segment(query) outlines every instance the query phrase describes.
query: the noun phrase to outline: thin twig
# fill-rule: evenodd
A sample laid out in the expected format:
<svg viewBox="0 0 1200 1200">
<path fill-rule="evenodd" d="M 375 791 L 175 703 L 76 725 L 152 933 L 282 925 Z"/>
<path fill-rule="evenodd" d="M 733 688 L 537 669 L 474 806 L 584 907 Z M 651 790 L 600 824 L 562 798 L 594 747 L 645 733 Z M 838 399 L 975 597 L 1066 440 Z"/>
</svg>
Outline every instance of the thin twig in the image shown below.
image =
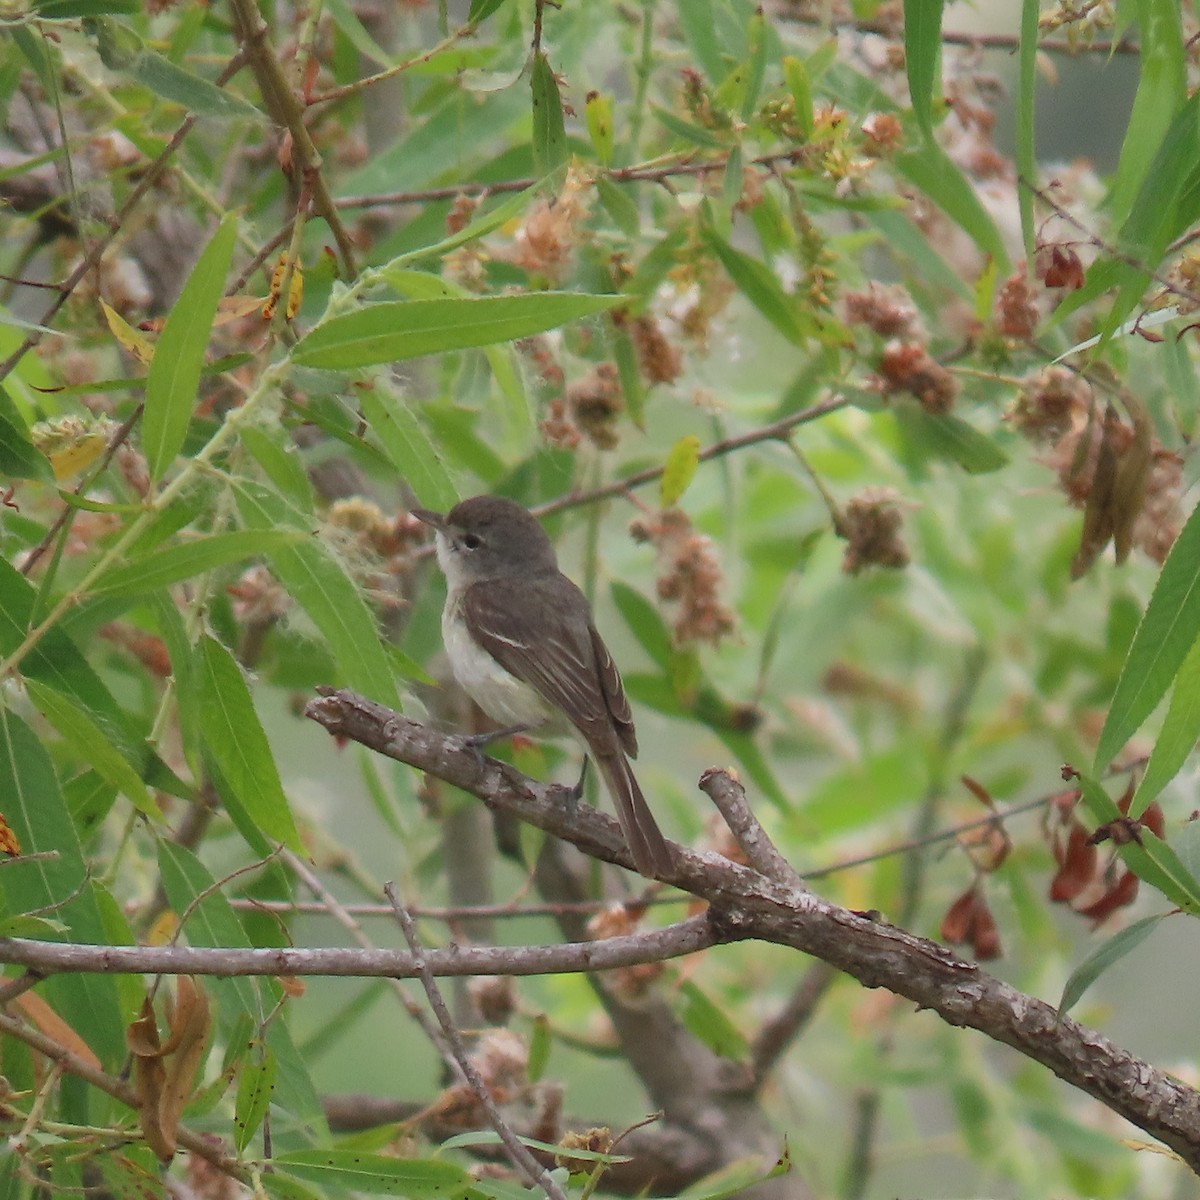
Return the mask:
<svg viewBox="0 0 1200 1200">
<path fill-rule="evenodd" d="M 127 218 L 158 179 L 198 119 L 195 114 L 190 114 L 181 123 L 164 148 L 147 168 L 123 203 L 108 221 L 108 231 L 94 243 L 64 282 L 55 299 L 41 315 L 37 323 L 47 328 L 79 284 L 97 265 L 105 252 L 124 227 Z M 31 330 L 19 345 L 0 365 L 0 381 L 7 377 L 26 353 L 38 345 L 44 336 L 43 330 Z M 216 79 L 217 87 L 227 83 L 247 61 L 244 53 L 239 51 Z"/>
<path fill-rule="evenodd" d="M 412 917 L 399 900 L 394 883 L 388 882 L 384 890 L 414 958 L 420 980 L 445 1040 L 437 1044 L 448 1064 L 460 1073 L 480 1101 L 490 1124 L 505 1147 L 513 1164 L 530 1183 L 541 1188 L 550 1200 L 566 1200 L 565 1193 L 517 1136 L 500 1112 L 489 1090 L 468 1054 L 430 969 Z"/>
<path fill-rule="evenodd" d="M 285 850 L 284 861 L 318 900 L 324 912 L 335 920 L 362 949 L 374 951 L 378 949 L 354 917 L 323 883 L 309 865 L 292 852 Z M 388 980 L 392 991 L 408 1015 L 418 1026 L 432 1044 L 443 1051 L 436 1028 L 431 1025 L 424 1011 L 407 995 L 398 978 L 393 977 Z"/>
<path fill-rule="evenodd" d="M 291 155 L 301 177 L 311 191 L 315 211 L 326 221 L 338 245 L 346 278 L 353 279 L 357 274 L 355 247 L 335 207 L 321 171 L 322 161 L 305 124 L 303 109 L 282 70 L 270 40 L 268 27 L 254 0 L 230 0 L 238 35 L 258 83 L 264 104 L 272 118 L 287 129 L 291 139 Z"/>
</svg>

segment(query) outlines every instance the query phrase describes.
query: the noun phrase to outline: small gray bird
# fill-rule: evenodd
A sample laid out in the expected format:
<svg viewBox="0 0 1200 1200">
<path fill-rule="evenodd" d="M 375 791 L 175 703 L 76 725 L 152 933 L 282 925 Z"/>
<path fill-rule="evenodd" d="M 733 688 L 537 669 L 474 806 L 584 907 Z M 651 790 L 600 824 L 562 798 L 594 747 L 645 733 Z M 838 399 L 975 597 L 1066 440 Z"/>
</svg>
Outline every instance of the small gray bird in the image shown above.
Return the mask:
<svg viewBox="0 0 1200 1200">
<path fill-rule="evenodd" d="M 412 514 L 435 529 L 437 558 L 449 586 L 441 623 L 445 647 L 456 681 L 488 715 L 514 732 L 542 725 L 563 714 L 578 733 L 605 778 L 637 870 L 650 879 L 670 872 L 674 858 L 648 807 L 627 758 L 637 756 L 637 741 L 630 708 L 619 673 L 594 624 L 589 604 L 582 592 L 558 569 L 553 545 L 536 519 L 520 505 L 503 497 L 479 496 L 460 502 L 447 515 L 416 508 Z"/>
</svg>

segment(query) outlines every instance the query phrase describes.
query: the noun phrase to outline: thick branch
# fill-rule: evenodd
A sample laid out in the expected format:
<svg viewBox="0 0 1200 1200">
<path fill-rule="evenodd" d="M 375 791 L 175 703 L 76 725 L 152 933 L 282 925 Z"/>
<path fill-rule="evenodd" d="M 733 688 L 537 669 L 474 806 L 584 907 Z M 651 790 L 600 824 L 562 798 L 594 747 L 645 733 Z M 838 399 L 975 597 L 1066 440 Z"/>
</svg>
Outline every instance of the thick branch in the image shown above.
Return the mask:
<svg viewBox="0 0 1200 1200">
<path fill-rule="evenodd" d="M 791 947 L 835 966 L 868 987 L 882 987 L 938 1014 L 948 1024 L 974 1028 L 1041 1064 L 1170 1147 L 1200 1174 L 1200 1094 L 1089 1028 L 1058 1014 L 1055 1008 L 1004 983 L 932 941 L 829 903 L 814 894 L 768 880 L 717 855 L 676 848 L 677 870 L 667 881 L 711 902 L 710 918 L 727 939 L 753 938 Z M 306 713 L 336 735 L 350 738 L 444 780 L 607 861 L 633 866 L 615 821 L 582 806 L 572 818 L 565 809 L 563 789 L 535 783 L 507 765 L 480 759 L 459 737 L 447 737 L 347 691 L 337 691 L 310 703 Z"/>
</svg>

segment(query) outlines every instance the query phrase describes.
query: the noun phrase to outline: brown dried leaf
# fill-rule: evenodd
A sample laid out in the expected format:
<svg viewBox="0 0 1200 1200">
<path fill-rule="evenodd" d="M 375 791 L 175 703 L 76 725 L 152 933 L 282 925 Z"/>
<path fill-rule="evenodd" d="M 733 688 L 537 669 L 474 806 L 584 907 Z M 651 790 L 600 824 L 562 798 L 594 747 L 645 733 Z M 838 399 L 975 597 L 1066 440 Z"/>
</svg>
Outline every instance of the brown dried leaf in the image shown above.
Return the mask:
<svg viewBox="0 0 1200 1200">
<path fill-rule="evenodd" d="M 1097 851 L 1089 842 L 1087 832 L 1081 824 L 1074 823 L 1071 827 L 1065 850 L 1055 845 L 1055 855 L 1059 862 L 1059 869 L 1050 883 L 1049 899 L 1054 902 L 1068 902 L 1076 898 L 1092 882 L 1096 873 Z"/>
<path fill-rule="evenodd" d="M 175 1150 L 174 1133 L 168 1136 L 161 1126 L 159 1114 L 160 1103 L 166 1084 L 166 1075 L 156 1018 L 151 1000 L 147 995 L 143 1002 L 140 1016 L 130 1024 L 126 1032 L 127 1045 L 134 1056 L 134 1084 L 138 1099 L 139 1122 L 147 1144 L 160 1160 L 166 1162 L 172 1158 Z"/>
<path fill-rule="evenodd" d="M 174 1001 L 169 1007 L 171 1036 L 164 1050 L 171 1052 L 158 1105 L 159 1126 L 169 1138 L 173 1149 L 180 1115 L 192 1094 L 195 1076 L 201 1061 L 211 1028 L 209 1001 L 206 992 L 190 976 L 179 976 Z"/>
<path fill-rule="evenodd" d="M 32 991 L 28 991 L 16 998 L 15 1002 L 24 1012 L 26 1016 L 40 1031 L 96 1069 L 101 1070 L 101 1063 L 84 1039 L 61 1017 L 56 1013 L 44 999 Z"/>
<path fill-rule="evenodd" d="M 1114 499 L 1118 467 L 1118 453 L 1114 443 L 1121 424 L 1115 409 L 1110 406 L 1106 409 L 1095 471 L 1087 496 L 1079 550 L 1071 564 L 1071 579 L 1079 579 L 1086 573 L 1107 544 L 1114 532 Z"/>
</svg>

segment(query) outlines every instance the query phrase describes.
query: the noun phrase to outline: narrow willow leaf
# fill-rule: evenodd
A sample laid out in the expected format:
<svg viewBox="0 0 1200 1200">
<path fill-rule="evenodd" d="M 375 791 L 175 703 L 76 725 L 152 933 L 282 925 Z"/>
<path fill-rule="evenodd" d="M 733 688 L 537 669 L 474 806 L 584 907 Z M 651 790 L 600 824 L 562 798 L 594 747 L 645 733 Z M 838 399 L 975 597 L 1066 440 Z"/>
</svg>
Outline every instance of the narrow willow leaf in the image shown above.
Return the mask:
<svg viewBox="0 0 1200 1200">
<path fill-rule="evenodd" d="M 234 1143 L 239 1152 L 244 1151 L 257 1132 L 266 1116 L 276 1084 L 277 1062 L 269 1047 L 255 1038 L 240 1069 L 235 1106 L 234 1127 Z"/>
<path fill-rule="evenodd" d="M 941 47 L 942 0 L 904 0 L 905 63 L 913 112 L 919 128 L 927 139 L 933 136 L 932 102 Z"/>
<path fill-rule="evenodd" d="M 716 15 L 713 10 L 712 0 L 689 0 L 677 7 L 676 16 L 691 56 L 700 65 L 711 84 L 716 85 L 724 79 L 728 72 L 729 65 L 724 56 L 718 32 Z"/>
<path fill-rule="evenodd" d="M 376 1195 L 402 1195 L 417 1200 L 435 1197 L 446 1200 L 463 1197 L 473 1190 L 475 1181 L 460 1167 L 448 1162 L 425 1159 L 409 1160 L 347 1150 L 301 1150 L 277 1156 L 272 1160 L 275 1170 L 334 1189 L 350 1189 Z"/>
<path fill-rule="evenodd" d="M 184 933 L 188 942 L 194 946 L 250 948 L 251 943 L 239 918 L 210 872 L 190 850 L 168 839 L 161 839 L 158 844 L 158 867 L 164 892 L 176 915 L 188 914 Z M 260 1014 L 254 982 L 243 978 L 213 980 L 218 997 L 218 1013 L 227 1028 L 242 1014 L 257 1024 Z"/>
<path fill-rule="evenodd" d="M 93 588 L 94 593 L 102 595 L 122 594 L 133 595 L 151 592 L 225 565 L 268 553 L 279 546 L 298 543 L 310 536 L 299 530 L 242 530 L 205 537 L 173 545 L 111 570 L 102 575 Z"/>
<path fill-rule="evenodd" d="M 183 444 L 193 410 L 207 343 L 230 263 L 236 234 L 236 218 L 225 218 L 199 258 L 165 324 L 148 373 L 142 439 L 152 479 L 158 479 L 169 468 Z"/>
<path fill-rule="evenodd" d="M 1139 23 L 1139 79 L 1109 199 L 1113 222 L 1120 222 L 1133 211 L 1135 198 L 1148 178 L 1149 169 L 1173 116 L 1186 95 L 1186 59 L 1180 6 L 1173 0 L 1141 0 L 1136 7 Z"/>
<path fill-rule="evenodd" d="M 200 721 L 206 737 L 206 747 L 240 802 L 257 827 L 270 837 L 301 853 L 304 849 L 289 809 L 269 743 L 260 723 L 241 669 L 227 649 L 210 636 L 200 640 L 197 674 L 200 696 Z"/>
<path fill-rule="evenodd" d="M 618 610 L 643 649 L 662 670 L 669 671 L 675 654 L 671 636 L 657 608 L 647 598 L 625 583 L 615 581 L 611 586 L 611 593 Z"/>
<path fill-rule="evenodd" d="M 347 0 L 328 0 L 327 5 L 332 21 L 355 49 L 365 58 L 375 62 L 379 67 L 388 68 L 394 64 L 393 56 L 389 55 L 370 34 L 352 8 Z"/>
<path fill-rule="evenodd" d="M 1037 177 L 1037 168 L 1035 134 L 1035 118 L 1037 75 L 1037 60 L 1040 7 L 1039 0 L 1022 0 L 1020 31 L 1020 49 L 1016 125 L 1016 164 L 1019 176 L 1027 183 L 1032 183 Z M 1031 187 L 1018 185 L 1017 191 L 1023 243 L 1027 264 L 1033 264 L 1036 250 L 1036 238 L 1034 224 L 1034 197 Z"/>
<path fill-rule="evenodd" d="M 1158 890 L 1171 902 L 1186 912 L 1200 915 L 1200 883 L 1184 865 L 1171 847 L 1144 826 L 1139 832 L 1141 843 L 1134 841 L 1119 846 L 1120 857 L 1127 867 L 1140 879 Z M 1100 784 L 1091 776 L 1081 776 L 1079 782 L 1084 804 L 1098 825 L 1117 820 L 1121 815 L 1115 803 Z"/>
<path fill-rule="evenodd" d="M 1144 941 L 1157 926 L 1165 914 L 1156 914 L 1141 919 L 1123 929 L 1096 948 L 1071 974 L 1064 986 L 1058 1009 L 1060 1016 L 1068 1013 L 1095 981 L 1117 962 L 1131 952 Z"/>
<path fill-rule="evenodd" d="M 1007 274 L 1009 267 L 1008 255 L 996 225 L 982 204 L 974 188 L 937 142 L 929 141 L 920 148 L 898 155 L 895 160 L 896 168 L 972 238 L 981 251 L 992 256 L 1001 274 Z"/>
<path fill-rule="evenodd" d="M 1099 776 L 1160 702 L 1200 633 L 1200 508 L 1195 509 L 1169 553 L 1126 658 L 1098 744 L 1093 771 Z"/>
<path fill-rule="evenodd" d="M 555 171 L 526 188 L 476 216 L 461 229 L 435 243 L 402 253 L 377 270 L 386 277 L 397 268 L 428 259 L 441 259 L 451 251 L 478 239 L 519 218 L 537 197 L 547 192 L 557 192 L 566 172 Z M 405 293 L 425 298 L 402 287 Z"/>
<path fill-rule="evenodd" d="M 4 798 L 4 814 L 26 855 L 48 852 L 47 857 L 24 862 L 17 860 L 4 873 L 4 889 L 10 913 L 24 913 L 53 906 L 53 919 L 70 927 L 69 941 L 104 945 L 107 938 L 77 834 L 65 804 L 51 760 L 33 731 L 9 710 L 0 707 L 0 793 Z M 51 977 L 38 990 L 91 1048 L 110 1071 L 124 1059 L 125 1038 L 117 988 L 112 978 L 100 975 L 72 974 Z"/>
<path fill-rule="evenodd" d="M 914 406 L 907 406 L 897 410 L 897 418 L 908 434 L 914 437 L 922 450 L 937 457 L 955 462 L 970 474 L 981 474 L 996 471 L 1008 464 L 1009 458 L 992 438 L 977 430 L 967 422 L 951 413 L 933 414 Z"/>
<path fill-rule="evenodd" d="M 136 731 L 112 695 L 69 636 L 59 627 L 48 629 L 37 645 L 24 656 L 20 665 L 25 677 L 43 682 L 67 697 L 82 709 L 144 781 L 175 795 L 187 798 L 189 791 L 165 765 Z M 34 587 L 6 560 L 0 557 L 0 654 L 9 655 L 16 651 L 29 628 L 36 598 Z"/>
<path fill-rule="evenodd" d="M 505 4 L 508 0 L 472 0 L 468 15 L 468 21 L 472 24 L 478 24 L 497 11 Z"/>
<path fill-rule="evenodd" d="M 699 463 L 700 439 L 694 435 L 686 435 L 674 444 L 668 454 L 660 481 L 660 500 L 663 507 L 668 508 L 674 506 L 684 494 L 695 475 Z"/>
<path fill-rule="evenodd" d="M 415 415 L 397 395 L 377 388 L 360 391 L 359 400 L 365 417 L 400 476 L 423 506 L 442 512 L 448 511 L 459 499 L 458 492 L 438 450 Z"/>
<path fill-rule="evenodd" d="M 382 364 L 435 353 L 505 342 L 553 329 L 580 318 L 598 314 L 622 302 L 618 296 L 547 292 L 522 295 L 377 303 L 329 320 L 313 329 L 292 351 L 292 361 L 299 366 L 339 370 Z"/>
<path fill-rule="evenodd" d="M 531 76 L 532 108 L 533 119 L 532 150 L 535 174 L 546 175 L 566 162 L 568 152 L 564 123 L 563 108 L 557 80 L 544 52 L 538 48 L 534 55 Z"/>
<path fill-rule="evenodd" d="M 745 1038 L 725 1012 L 691 981 L 685 981 L 680 988 L 680 994 L 684 1002 L 682 1019 L 689 1031 L 718 1056 L 737 1061 L 743 1061 L 748 1056 L 748 1046 Z"/>
<path fill-rule="evenodd" d="M 33 703 L 65 740 L 73 753 L 84 759 L 100 776 L 126 795 L 137 809 L 160 823 L 166 818 L 150 794 L 138 773 L 84 709 L 53 688 L 30 678 L 26 685 Z"/>
<path fill-rule="evenodd" d="M 1200 638 L 1193 645 L 1175 677 L 1168 712 L 1129 810 L 1129 817 L 1138 818 L 1177 774 L 1200 740 Z"/>
<path fill-rule="evenodd" d="M 313 490 L 303 463 L 294 444 L 286 435 L 276 431 L 269 432 L 253 427 L 245 427 L 239 433 L 241 442 L 254 458 L 271 482 L 288 501 L 307 514 L 311 514 L 314 508 Z"/>
<path fill-rule="evenodd" d="M 785 293 L 777 278 L 763 262 L 738 250 L 713 230 L 706 230 L 706 239 L 714 250 L 732 281 L 754 307 L 790 342 L 799 346 L 807 340 L 807 333 L 799 318 L 795 301 Z"/>
<path fill-rule="evenodd" d="M 401 706 L 389 660 L 381 644 L 375 622 L 360 593 L 343 568 L 319 539 L 314 539 L 297 545 L 279 546 L 269 554 L 272 568 L 292 597 L 305 611 L 324 637 L 347 683 L 379 702 L 395 708 Z M 252 528 L 271 529 L 295 525 L 304 518 L 268 489 L 254 483 L 242 483 L 237 490 L 237 501 L 243 521 Z"/>
<path fill-rule="evenodd" d="M 7 390 L 0 385 L 0 473 L 11 478 L 49 481 L 53 475 L 47 458 L 32 445 L 26 424 Z"/>
</svg>

